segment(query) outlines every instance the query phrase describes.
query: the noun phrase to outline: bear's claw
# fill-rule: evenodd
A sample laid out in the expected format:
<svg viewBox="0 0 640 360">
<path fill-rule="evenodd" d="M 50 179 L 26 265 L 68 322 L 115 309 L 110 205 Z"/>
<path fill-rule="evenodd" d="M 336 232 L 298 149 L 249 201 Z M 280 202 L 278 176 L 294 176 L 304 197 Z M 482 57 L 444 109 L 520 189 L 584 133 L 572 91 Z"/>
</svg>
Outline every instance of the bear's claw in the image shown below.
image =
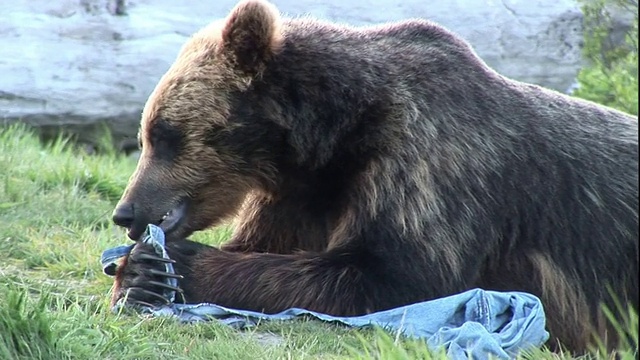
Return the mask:
<svg viewBox="0 0 640 360">
<path fill-rule="evenodd" d="M 184 278 L 182 275 L 161 271 L 154 269 L 150 269 L 146 271 L 152 275 L 164 277 L 177 279 L 179 280 Z"/>
<path fill-rule="evenodd" d="M 138 297 L 135 293 L 140 293 L 146 297 L 155 299 L 156 300 L 161 300 L 164 304 L 169 305 L 170 303 L 171 302 L 162 295 L 149 290 L 145 289 L 141 287 L 132 287 L 128 289 L 127 288 L 127 292 L 126 297 L 127 299 L 133 295 L 135 297 L 131 300 L 137 301 L 141 301 L 142 300 L 134 299 Z"/>
<path fill-rule="evenodd" d="M 132 256 L 134 260 L 143 260 L 156 261 L 164 263 L 169 263 L 173 264 L 177 261 L 170 259 L 164 258 L 159 256 L 146 253 L 142 252 L 136 252 L 131 255 Z"/>
<path fill-rule="evenodd" d="M 156 308 L 157 306 L 155 305 L 144 301 L 132 299 L 127 299 L 127 301 L 126 303 L 131 306 L 139 306 L 151 308 Z"/>
<path fill-rule="evenodd" d="M 159 255 L 156 248 L 152 245 L 144 242 L 138 242 L 130 252 L 124 268 L 118 275 L 118 281 L 117 300 L 121 299 L 128 305 L 136 305 L 153 308 L 164 305 L 170 305 L 175 300 L 184 302 L 184 291 L 177 282 L 185 278 L 173 272 L 168 264 L 175 264 L 176 261 Z"/>
<path fill-rule="evenodd" d="M 183 291 L 180 287 L 176 287 L 165 283 L 151 280 L 151 281 L 147 282 L 151 285 L 164 288 L 167 289 L 181 293 L 183 293 Z"/>
</svg>

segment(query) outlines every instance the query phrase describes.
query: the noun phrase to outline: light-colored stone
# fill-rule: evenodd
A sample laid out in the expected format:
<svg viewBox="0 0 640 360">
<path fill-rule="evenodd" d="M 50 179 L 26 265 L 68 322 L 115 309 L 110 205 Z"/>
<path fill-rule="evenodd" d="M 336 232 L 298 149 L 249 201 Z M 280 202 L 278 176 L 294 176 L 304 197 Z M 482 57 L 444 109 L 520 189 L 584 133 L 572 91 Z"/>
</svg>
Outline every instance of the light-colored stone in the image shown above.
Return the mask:
<svg viewBox="0 0 640 360">
<path fill-rule="evenodd" d="M 213 19 L 225 16 L 237 0 L 198 1 L 146 0 L 125 1 L 121 0 L 17 0 L 5 2 L 0 9 L 0 118 L 5 124 L 21 120 L 41 127 L 46 132 L 64 125 L 86 137 L 103 123 L 107 123 L 117 139 L 135 134 L 142 106 L 158 79 L 174 59 L 180 46 L 190 34 Z M 285 13 L 291 15 L 310 14 L 317 17 L 358 25 L 392 21 L 412 17 L 420 17 L 439 22 L 469 40 L 484 60 L 504 75 L 564 91 L 569 88 L 581 64 L 581 14 L 575 0 L 524 1 L 510 0 L 450 0 L 430 1 L 416 0 L 394 1 L 386 0 L 354 1 L 274 0 L 275 4 Z"/>
</svg>

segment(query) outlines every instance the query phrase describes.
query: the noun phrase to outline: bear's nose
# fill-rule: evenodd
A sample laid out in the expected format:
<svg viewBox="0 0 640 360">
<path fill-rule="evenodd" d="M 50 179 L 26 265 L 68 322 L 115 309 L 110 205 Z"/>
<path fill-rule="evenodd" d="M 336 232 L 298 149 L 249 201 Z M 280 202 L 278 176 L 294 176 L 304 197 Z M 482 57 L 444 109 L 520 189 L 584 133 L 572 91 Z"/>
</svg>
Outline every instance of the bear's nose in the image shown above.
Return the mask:
<svg viewBox="0 0 640 360">
<path fill-rule="evenodd" d="M 134 213 L 133 204 L 129 203 L 125 203 L 117 206 L 113 213 L 112 218 L 113 221 L 116 225 L 127 228 L 130 228 L 134 220 Z"/>
</svg>

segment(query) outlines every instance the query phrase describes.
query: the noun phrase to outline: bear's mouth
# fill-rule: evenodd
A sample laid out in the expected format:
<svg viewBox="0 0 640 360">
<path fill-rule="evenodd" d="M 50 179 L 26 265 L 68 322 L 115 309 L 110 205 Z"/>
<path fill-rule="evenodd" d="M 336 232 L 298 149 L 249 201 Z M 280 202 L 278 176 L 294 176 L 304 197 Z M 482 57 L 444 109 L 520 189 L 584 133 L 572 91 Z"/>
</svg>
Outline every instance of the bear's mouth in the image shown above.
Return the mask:
<svg viewBox="0 0 640 360">
<path fill-rule="evenodd" d="M 162 218 L 159 222 L 158 225 L 163 231 L 166 234 L 170 233 L 178 229 L 183 222 L 186 218 L 188 207 L 188 202 L 185 198 L 178 203 L 178 205 L 169 210 Z"/>
</svg>

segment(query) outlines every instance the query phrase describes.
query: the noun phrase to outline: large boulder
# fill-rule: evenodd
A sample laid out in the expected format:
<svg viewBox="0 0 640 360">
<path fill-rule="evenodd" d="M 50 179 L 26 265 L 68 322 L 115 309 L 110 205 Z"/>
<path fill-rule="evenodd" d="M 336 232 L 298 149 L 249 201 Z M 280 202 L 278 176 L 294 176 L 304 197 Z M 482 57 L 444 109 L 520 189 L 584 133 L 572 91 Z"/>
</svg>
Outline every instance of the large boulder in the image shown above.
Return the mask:
<svg viewBox="0 0 640 360">
<path fill-rule="evenodd" d="M 237 0 L 197 1 L 149 0 L 126 1 L 122 0 L 17 0 L 4 3 L 0 12 L 0 116 L 4 124 L 20 121 L 37 126 L 47 134 L 62 127 L 88 141 L 106 123 L 118 140 L 135 136 L 142 107 L 157 80 L 174 59 L 180 46 L 190 34 L 213 19 L 225 16 Z M 578 4 L 572 0 L 525 1 L 505 0 L 443 0 L 439 1 L 407 0 L 401 2 L 353 0 L 349 1 L 275 0 L 276 6 L 289 15 L 310 14 L 319 17 L 357 25 L 370 24 L 414 17 L 421 17 L 439 22 L 469 40 L 483 59 L 504 75 L 563 91 L 570 87 L 581 65 L 582 17 Z"/>
</svg>

